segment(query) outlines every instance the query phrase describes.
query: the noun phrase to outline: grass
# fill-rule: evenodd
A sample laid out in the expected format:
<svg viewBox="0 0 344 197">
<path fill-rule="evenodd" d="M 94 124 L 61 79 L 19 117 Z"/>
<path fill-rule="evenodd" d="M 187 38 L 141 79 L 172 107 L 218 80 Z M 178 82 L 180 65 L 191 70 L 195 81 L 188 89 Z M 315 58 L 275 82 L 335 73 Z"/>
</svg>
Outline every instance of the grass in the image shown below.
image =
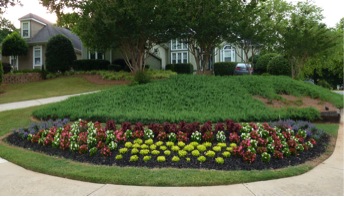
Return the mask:
<svg viewBox="0 0 344 197">
<path fill-rule="evenodd" d="M 310 170 L 331 155 L 334 146 L 329 146 L 330 149 L 320 158 L 298 166 L 292 166 L 287 168 L 275 170 L 249 171 L 224 171 L 189 169 L 175 169 L 171 168 L 159 169 L 137 168 L 131 167 L 101 166 L 79 163 L 69 160 L 46 155 L 28 150 L 12 146 L 0 141 L 0 157 L 30 170 L 51 175 L 89 182 L 128 185 L 173 186 L 195 186 L 235 184 L 239 183 L 259 181 L 275 179 L 299 175 Z M 13 128 L 27 127 L 30 122 L 30 114 L 35 110 L 42 107 L 34 107 L 30 108 L 3 112 L 0 113 L 0 136 L 3 137 L 11 132 Z M 334 137 L 338 130 L 338 124 L 317 124 L 318 128 L 323 128 Z"/>
<path fill-rule="evenodd" d="M 2 89 L 3 93 L 0 96 L 0 103 L 6 103 L 20 101 L 42 98 L 44 98 L 63 95 L 67 95 L 93 91 L 100 90 L 110 87 L 110 85 L 100 85 L 94 84 L 81 77 L 71 76 L 73 77 L 64 77 L 36 82 L 21 84 L 2 85 Z"/>
<path fill-rule="evenodd" d="M 187 169 L 174 169 L 170 168 L 162 169 L 135 168 L 131 167 L 101 166 L 79 163 L 69 160 L 46 155 L 28 150 L 9 145 L 0 140 L 0 157 L 30 170 L 56 176 L 90 182 L 129 185 L 173 186 L 186 186 L 221 185 L 276 179 L 286 177 L 299 175 L 310 170 L 330 156 L 333 152 L 334 144 L 330 145 L 327 152 L 317 159 L 298 166 L 293 166 L 286 168 L 277 170 L 247 171 L 221 171 L 209 170 Z M 27 127 L 31 121 L 31 115 L 33 111 L 40 110 L 47 107 L 43 106 L 10 111 L 0 112 L 0 136 L 1 140 L 15 128 Z M 130 94 L 123 99 L 131 98 L 134 90 L 143 92 L 144 100 L 146 102 L 153 98 L 146 95 L 154 95 L 154 91 L 152 92 L 151 86 L 155 87 L 157 83 L 152 83 L 144 86 L 122 87 L 118 88 L 119 95 Z M 198 84 L 183 84 L 175 79 L 183 79 L 184 77 L 174 79 L 172 82 L 167 81 L 161 82 L 166 85 L 170 85 L 175 82 L 177 86 L 168 87 L 166 91 L 170 91 L 174 88 L 182 87 L 184 85 L 192 89 L 202 88 L 201 91 L 211 91 L 206 95 L 211 95 L 215 92 L 209 90 L 218 88 L 214 86 L 210 85 L 210 89 L 204 83 Z M 233 97 L 237 94 L 233 92 L 234 86 L 243 87 L 243 83 L 234 81 L 242 79 L 210 78 L 213 82 L 222 81 L 223 89 L 219 90 L 230 90 Z M 337 137 L 338 124 L 316 124 L 318 127 L 323 129 L 333 137 Z M 201 102 L 209 97 L 194 98 L 196 97 L 187 98 L 176 95 L 170 95 L 174 98 L 181 98 L 182 102 L 177 104 L 177 106 L 190 100 L 190 103 Z M 324 99 L 329 99 L 330 93 L 321 89 L 311 93 L 315 97 L 319 96 Z M 263 90 L 269 90 L 271 93 L 264 93 L 268 97 L 278 96 L 270 86 L 264 89 L 262 84 L 255 84 Z M 246 93 L 254 90 L 248 90 L 242 89 L 244 98 L 256 93 Z M 119 97 L 113 90 L 104 91 L 107 94 L 113 94 L 115 99 Z M 11 101 L 21 99 L 21 94 L 16 94 Z M 48 87 L 41 87 L 49 92 L 49 87 L 49 83 L 45 83 Z M 115 108 L 112 111 L 120 111 L 123 109 Z M 308 85 L 303 88 L 313 88 Z M 252 80 L 258 80 L 253 78 L 246 78 Z M 304 89 L 298 93 L 303 94 Z M 63 94 L 57 90 L 59 95 Z M 36 94 L 29 91 L 30 94 Z M 37 93 L 41 95 L 45 93 Z M 55 85 L 60 83 L 55 82 Z M 166 101 L 166 98 L 161 99 Z M 324 93 L 325 96 L 321 97 Z M 200 79 L 205 80 L 205 78 Z"/>
<path fill-rule="evenodd" d="M 110 89 L 99 93 L 72 98 L 66 101 L 56 104 L 52 104 L 33 113 L 37 118 L 61 118 L 68 117 L 73 120 L 81 118 L 89 120 L 100 121 L 104 122 L 109 119 L 113 119 L 120 123 L 125 121 L 146 123 L 157 122 L 161 123 L 166 121 L 171 122 L 178 122 L 182 121 L 189 122 L 205 122 L 209 120 L 215 122 L 227 119 L 231 119 L 238 122 L 245 121 L 269 121 L 281 119 L 300 119 L 313 120 L 319 118 L 320 114 L 315 108 L 286 108 L 276 109 L 271 107 L 267 107 L 263 102 L 257 100 L 252 97 L 258 95 L 270 99 L 282 99 L 279 94 L 289 94 L 297 96 L 308 96 L 330 102 L 339 108 L 343 108 L 343 97 L 323 88 L 302 82 L 293 80 L 287 77 L 265 76 L 248 76 L 226 77 L 178 75 L 167 80 L 159 81 L 140 86 L 128 86 L 114 89 Z"/>
</svg>

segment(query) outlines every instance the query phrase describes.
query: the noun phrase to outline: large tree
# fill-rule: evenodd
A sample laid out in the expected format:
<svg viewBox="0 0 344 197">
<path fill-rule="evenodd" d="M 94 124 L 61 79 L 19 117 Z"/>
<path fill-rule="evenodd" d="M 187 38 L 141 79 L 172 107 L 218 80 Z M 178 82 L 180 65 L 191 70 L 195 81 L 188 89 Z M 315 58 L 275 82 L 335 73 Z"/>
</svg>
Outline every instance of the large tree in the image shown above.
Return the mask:
<svg viewBox="0 0 344 197">
<path fill-rule="evenodd" d="M 3 56 L 13 56 L 15 60 L 20 56 L 26 55 L 28 51 L 28 46 L 26 42 L 18 33 L 19 32 L 14 32 L 6 36 L 2 43 L 2 47 L 1 52 Z"/>
<path fill-rule="evenodd" d="M 118 47 L 121 51 L 129 68 L 134 72 L 144 69 L 144 64 L 145 57 L 148 52 L 154 45 L 162 42 L 166 42 L 166 31 L 168 22 L 169 8 L 169 1 L 151 0 L 147 1 L 141 0 L 96 0 L 98 1 L 88 0 L 80 1 L 76 0 L 54 1 L 42 0 L 43 4 L 61 14 L 61 9 L 66 6 L 72 7 L 78 10 L 79 17 L 75 16 L 72 21 L 77 21 L 74 29 L 86 45 L 91 48 L 97 50 L 104 50 Z"/>
<path fill-rule="evenodd" d="M 283 41 L 281 43 L 282 51 L 288 58 L 291 63 L 292 67 L 292 74 L 293 78 L 302 78 L 302 70 L 305 64 L 310 58 L 314 57 L 323 52 L 329 49 L 335 45 L 336 39 L 330 35 L 331 31 L 326 26 L 320 22 L 323 18 L 322 11 L 319 7 L 317 7 L 313 4 L 307 1 L 308 2 L 299 2 L 294 8 L 292 13 L 288 24 L 285 29 L 281 33 Z"/>
<path fill-rule="evenodd" d="M 14 31 L 16 31 L 16 29 L 14 25 L 8 20 L 4 18 L 1 20 L 0 21 L 0 43 L 2 43 L 2 42 L 6 36 L 10 34 Z"/>
<path fill-rule="evenodd" d="M 280 28 L 286 25 L 286 19 L 291 9 L 291 5 L 287 3 L 283 0 L 269 0 L 267 1 L 252 1 L 248 2 L 242 1 L 238 9 L 239 14 L 237 18 L 237 22 L 233 26 L 232 31 L 228 31 L 226 35 L 225 39 L 232 43 L 236 47 L 237 53 L 243 60 L 247 62 L 250 60 L 250 56 L 252 57 L 260 51 L 260 50 L 265 49 L 271 50 L 274 46 L 278 44 L 279 32 Z M 239 53 L 239 49 L 243 49 L 243 54 Z"/>
<path fill-rule="evenodd" d="M 336 85 L 343 84 L 343 75 L 344 69 L 343 71 L 344 60 L 343 56 L 344 52 L 344 37 L 343 39 L 344 31 L 343 27 L 344 23 L 344 19 L 343 17 L 339 23 L 338 23 L 336 28 L 331 28 L 329 35 L 331 39 L 335 40 L 335 45 L 327 50 L 322 51 L 318 55 L 311 58 L 306 62 L 305 66 L 302 71 L 307 77 L 313 77 L 316 83 L 318 79 L 323 79 L 330 83 L 334 88 Z"/>
<path fill-rule="evenodd" d="M 178 17 L 176 21 L 177 26 L 175 27 L 177 31 L 175 36 L 188 44 L 189 50 L 194 56 L 196 61 L 198 71 L 203 71 L 207 68 L 209 68 L 210 59 L 214 52 L 214 48 L 223 42 L 223 37 L 226 31 L 231 31 L 232 24 L 235 22 L 235 16 L 237 16 L 237 7 L 241 0 L 214 0 L 210 1 L 198 0 L 188 0 L 190 1 L 180 0 L 177 6 Z"/>
</svg>

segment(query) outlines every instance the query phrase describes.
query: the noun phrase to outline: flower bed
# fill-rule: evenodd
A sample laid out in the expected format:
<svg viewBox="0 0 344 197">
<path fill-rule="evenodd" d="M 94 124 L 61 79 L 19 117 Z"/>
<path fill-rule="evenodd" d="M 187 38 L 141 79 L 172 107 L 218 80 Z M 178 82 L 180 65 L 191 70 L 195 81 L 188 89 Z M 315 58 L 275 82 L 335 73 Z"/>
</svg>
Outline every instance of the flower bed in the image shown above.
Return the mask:
<svg viewBox="0 0 344 197">
<path fill-rule="evenodd" d="M 210 121 L 203 124 L 181 122 L 177 124 L 166 123 L 162 124 L 152 124 L 145 126 L 139 122 L 133 125 L 127 122 L 116 128 L 115 121 L 108 121 L 105 125 L 98 122 L 89 122 L 82 120 L 71 123 L 66 119 L 55 121 L 48 121 L 32 125 L 28 128 L 15 130 L 13 134 L 7 138 L 10 143 L 35 150 L 42 151 L 52 155 L 57 155 L 83 162 L 88 162 L 98 164 L 125 166 L 165 167 L 169 166 L 183 168 L 204 168 L 228 170 L 233 169 L 260 169 L 279 168 L 298 164 L 315 157 L 324 152 L 328 136 L 323 132 L 315 128 L 312 124 L 307 122 L 283 121 L 271 123 L 238 123 L 228 120 L 226 122 L 213 125 Z"/>
</svg>

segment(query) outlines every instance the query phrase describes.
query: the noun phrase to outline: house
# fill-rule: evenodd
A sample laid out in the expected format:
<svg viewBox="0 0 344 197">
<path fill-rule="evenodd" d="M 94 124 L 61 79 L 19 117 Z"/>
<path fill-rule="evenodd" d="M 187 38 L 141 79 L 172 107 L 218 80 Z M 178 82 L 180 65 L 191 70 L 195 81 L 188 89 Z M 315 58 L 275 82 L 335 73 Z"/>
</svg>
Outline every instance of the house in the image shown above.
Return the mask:
<svg viewBox="0 0 344 197">
<path fill-rule="evenodd" d="M 150 66 L 150 68 L 157 69 L 165 69 L 167 64 L 190 63 L 194 66 L 194 70 L 197 70 L 197 66 L 195 58 L 193 54 L 189 51 L 187 43 L 184 43 L 177 39 L 174 39 L 169 42 L 154 46 L 149 52 L 145 60 L 145 64 Z M 237 49 L 227 42 L 223 42 L 221 45 L 214 49 L 209 65 L 213 66 L 214 63 L 221 62 L 244 62 L 243 50 Z M 118 60 L 123 60 L 123 56 L 119 50 L 108 50 L 104 52 L 95 51 L 85 47 L 82 51 L 82 59 L 98 59 L 107 60 L 112 63 Z"/>
<path fill-rule="evenodd" d="M 2 57 L 3 62 L 10 63 L 15 69 L 20 70 L 42 69 L 44 67 L 46 46 L 50 38 L 55 36 L 61 34 L 65 36 L 70 39 L 74 48 L 78 60 L 82 58 L 81 50 L 82 52 L 82 43 L 78 36 L 74 34 L 69 30 L 65 28 L 55 26 L 50 22 L 45 19 L 34 14 L 31 13 L 19 18 L 20 24 L 20 34 L 28 44 L 29 48 L 28 52 L 26 56 L 19 56 L 18 58 L 12 57 Z"/>
</svg>

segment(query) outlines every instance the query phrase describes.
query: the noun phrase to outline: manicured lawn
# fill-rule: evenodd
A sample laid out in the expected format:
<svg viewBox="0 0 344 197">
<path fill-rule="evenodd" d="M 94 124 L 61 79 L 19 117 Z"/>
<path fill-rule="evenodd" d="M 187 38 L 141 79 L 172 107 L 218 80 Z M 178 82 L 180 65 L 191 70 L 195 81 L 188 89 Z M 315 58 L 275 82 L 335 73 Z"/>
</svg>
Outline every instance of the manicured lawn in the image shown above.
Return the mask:
<svg viewBox="0 0 344 197">
<path fill-rule="evenodd" d="M 57 96 L 63 95 L 67 95 L 80 93 L 100 90 L 105 89 L 110 87 L 112 85 L 99 85 L 91 83 L 84 79 L 85 78 L 74 76 L 69 77 L 64 77 L 36 82 L 27 83 L 23 84 L 3 85 L 1 87 L 2 92 L 0 95 L 0 103 L 6 103 L 20 101 Z"/>
<path fill-rule="evenodd" d="M 113 119 L 118 123 L 128 121 L 133 123 L 136 122 L 148 123 L 157 122 L 161 123 L 166 122 L 178 122 L 182 121 L 189 122 L 205 122 L 209 120 L 213 122 L 222 121 L 229 119 L 239 122 L 246 121 L 271 121 L 281 119 L 298 119 L 313 120 L 318 118 L 321 114 L 314 108 L 299 108 L 295 107 L 281 108 L 276 108 L 268 107 L 262 102 L 254 98 L 254 96 L 260 96 L 269 99 L 278 99 L 282 100 L 280 94 L 287 94 L 297 96 L 307 96 L 329 102 L 340 108 L 343 107 L 343 97 L 321 87 L 299 81 L 286 77 L 271 76 L 267 77 L 261 76 L 252 76 L 224 77 L 179 75 L 169 79 L 155 82 L 139 86 L 127 86 L 119 88 L 107 90 L 99 93 L 72 98 L 66 101 L 50 105 L 34 112 L 34 115 L 39 118 L 61 118 L 68 117 L 73 120 L 77 120 L 81 117 L 84 119 L 104 122 L 109 119 Z"/>
</svg>

